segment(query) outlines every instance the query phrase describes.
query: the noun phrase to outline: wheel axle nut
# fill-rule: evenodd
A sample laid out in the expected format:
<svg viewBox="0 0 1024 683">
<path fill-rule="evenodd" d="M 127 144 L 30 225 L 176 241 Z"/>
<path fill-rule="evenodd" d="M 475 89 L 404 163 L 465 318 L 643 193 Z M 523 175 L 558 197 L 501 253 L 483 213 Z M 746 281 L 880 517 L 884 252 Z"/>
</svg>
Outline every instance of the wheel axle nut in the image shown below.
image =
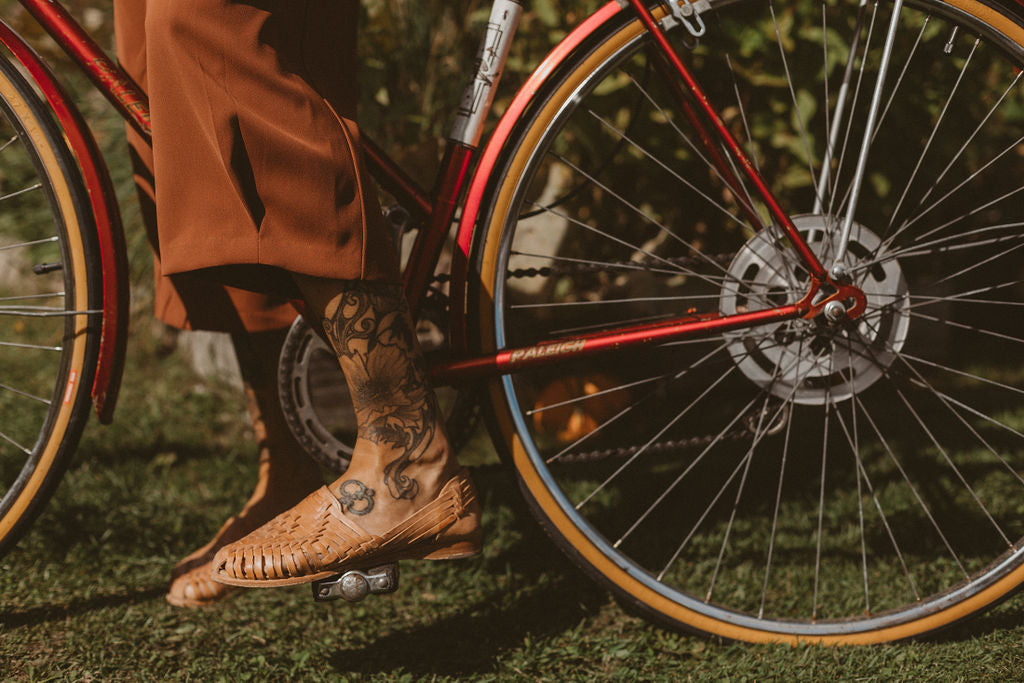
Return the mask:
<svg viewBox="0 0 1024 683">
<path fill-rule="evenodd" d="M 823 311 L 826 319 L 832 322 L 838 322 L 846 317 L 846 310 L 842 303 L 838 301 L 829 301 L 824 307 Z"/>
</svg>

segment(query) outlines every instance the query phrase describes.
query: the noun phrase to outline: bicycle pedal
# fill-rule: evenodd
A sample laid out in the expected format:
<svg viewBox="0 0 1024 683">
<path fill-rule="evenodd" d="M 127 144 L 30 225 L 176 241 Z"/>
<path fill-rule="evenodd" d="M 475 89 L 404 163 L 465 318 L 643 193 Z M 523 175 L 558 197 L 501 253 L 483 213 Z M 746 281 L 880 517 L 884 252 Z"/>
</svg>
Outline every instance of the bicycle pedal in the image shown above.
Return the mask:
<svg viewBox="0 0 1024 683">
<path fill-rule="evenodd" d="M 364 599 L 368 594 L 382 594 L 391 593 L 397 590 L 399 576 L 397 562 L 364 570 L 355 569 L 341 573 L 329 578 L 311 583 L 315 602 L 326 602 L 343 599 L 349 602 L 358 602 Z"/>
</svg>

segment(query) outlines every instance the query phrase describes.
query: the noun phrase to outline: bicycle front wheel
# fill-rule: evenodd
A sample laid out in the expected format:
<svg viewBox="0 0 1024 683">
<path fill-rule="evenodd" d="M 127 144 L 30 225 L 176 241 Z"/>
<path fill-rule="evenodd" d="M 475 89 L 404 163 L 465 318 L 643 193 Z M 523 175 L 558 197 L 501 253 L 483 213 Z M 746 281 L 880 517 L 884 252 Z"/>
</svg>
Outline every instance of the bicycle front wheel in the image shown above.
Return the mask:
<svg viewBox="0 0 1024 683">
<path fill-rule="evenodd" d="M 627 604 L 664 623 L 739 640 L 812 640 L 867 643 L 906 638 L 939 628 L 1001 600 L 1024 580 L 1024 231 L 1024 92 L 1024 29 L 1016 10 L 972 0 L 909 0 L 899 15 L 890 71 L 877 104 L 877 126 L 864 130 L 892 5 L 888 3 L 714 0 L 699 14 L 708 31 L 698 41 L 679 25 L 669 33 L 725 122 L 825 267 L 840 265 L 866 294 L 868 309 L 857 321 L 796 320 L 680 341 L 506 376 L 490 384 L 496 427 L 529 500 L 556 542 Z M 474 303 L 484 351 L 700 313 L 741 313 L 795 302 L 807 292 L 807 274 L 753 189 L 718 143 L 702 141 L 676 85 L 665 80 L 644 27 L 624 10 L 593 34 L 546 83 L 503 153 L 474 253 L 482 284 Z M 835 260 L 863 138 L 872 141 L 845 257 Z"/>
<path fill-rule="evenodd" d="M 76 446 L 91 409 L 91 389 L 97 360 L 102 299 L 99 258 L 88 199 L 75 162 L 46 106 L 12 64 L 0 59 L 0 417 L 0 557 L 7 552 L 30 525 L 53 492 Z"/>
</svg>

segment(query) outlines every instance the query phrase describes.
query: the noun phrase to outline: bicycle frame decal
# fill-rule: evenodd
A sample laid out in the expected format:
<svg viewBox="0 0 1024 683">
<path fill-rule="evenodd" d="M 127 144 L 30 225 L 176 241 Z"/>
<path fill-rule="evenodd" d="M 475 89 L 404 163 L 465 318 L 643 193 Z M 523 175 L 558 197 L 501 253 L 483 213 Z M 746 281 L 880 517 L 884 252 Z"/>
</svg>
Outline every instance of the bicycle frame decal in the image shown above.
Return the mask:
<svg viewBox="0 0 1024 683">
<path fill-rule="evenodd" d="M 23 5 L 67 54 L 79 65 L 101 93 L 105 95 L 121 115 L 142 135 L 149 138 L 150 130 L 148 100 L 145 95 L 117 64 L 113 62 L 67 11 L 57 2 L 49 0 L 19 0 Z"/>
<path fill-rule="evenodd" d="M 480 48 L 473 82 L 467 87 L 457 112 L 457 116 L 449 138 L 470 147 L 476 147 L 482 134 L 484 123 L 490 110 L 522 11 L 522 6 L 514 0 L 495 0 Z"/>
</svg>

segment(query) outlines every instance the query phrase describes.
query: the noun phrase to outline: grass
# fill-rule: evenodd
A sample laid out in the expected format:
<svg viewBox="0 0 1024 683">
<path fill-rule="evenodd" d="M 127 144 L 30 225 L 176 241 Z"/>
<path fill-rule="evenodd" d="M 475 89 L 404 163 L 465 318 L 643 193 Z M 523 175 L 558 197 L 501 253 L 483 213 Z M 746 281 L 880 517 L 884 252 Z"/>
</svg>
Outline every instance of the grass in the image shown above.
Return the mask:
<svg viewBox="0 0 1024 683">
<path fill-rule="evenodd" d="M 405 563 L 399 593 L 355 604 L 313 604 L 307 587 L 245 592 L 221 605 L 199 610 L 174 609 L 163 601 L 167 573 L 175 560 L 206 540 L 245 497 L 255 476 L 254 456 L 240 395 L 199 381 L 176 355 L 163 357 L 158 339 L 140 324 L 134 334 L 128 378 L 114 426 L 89 425 L 79 454 L 50 505 L 20 546 L 0 561 L 0 676 L 6 680 L 421 680 L 670 680 L 1003 680 L 1019 678 L 1024 615 L 1020 598 L 1011 600 L 991 612 L 930 641 L 869 648 L 780 647 L 732 644 L 666 631 L 629 615 L 567 562 L 525 514 L 510 478 L 496 463 L 482 434 L 466 451 L 484 500 L 487 547 L 481 558 L 455 563 Z"/>
</svg>

